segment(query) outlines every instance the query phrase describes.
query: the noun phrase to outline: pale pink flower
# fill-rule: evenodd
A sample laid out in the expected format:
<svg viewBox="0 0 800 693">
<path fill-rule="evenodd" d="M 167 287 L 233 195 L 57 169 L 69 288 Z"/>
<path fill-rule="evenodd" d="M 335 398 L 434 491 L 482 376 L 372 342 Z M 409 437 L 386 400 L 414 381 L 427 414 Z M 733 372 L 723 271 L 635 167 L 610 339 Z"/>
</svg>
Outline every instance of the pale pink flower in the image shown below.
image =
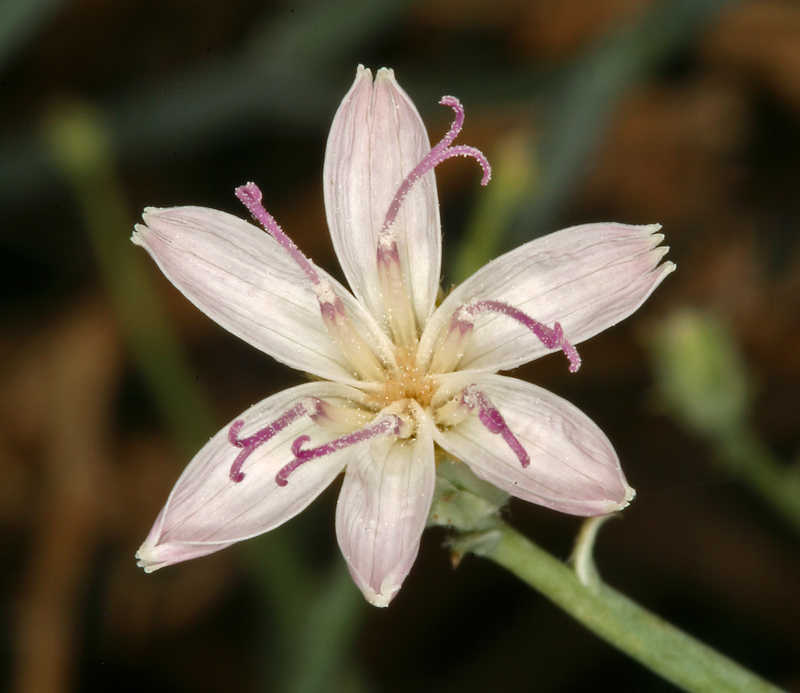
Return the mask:
<svg viewBox="0 0 800 693">
<path fill-rule="evenodd" d="M 463 109 L 454 97 L 441 100 L 455 111 L 455 124 L 432 150 L 421 117 L 389 69 L 372 74 L 361 66 L 333 121 L 324 163 L 324 198 L 333 245 L 353 293 L 304 257 L 261 205 L 261 193 L 253 183 L 236 190 L 239 198 L 267 232 L 227 213 L 198 207 L 147 209 L 132 238 L 149 252 L 167 277 L 201 310 L 231 332 L 285 364 L 321 379 L 286 390 L 255 404 L 211 439 L 183 472 L 137 556 L 146 571 L 211 553 L 279 526 L 308 506 L 341 472 L 345 472 L 336 512 L 336 535 L 354 581 L 371 603 L 384 607 L 393 599 L 415 560 L 434 494 L 437 446 L 485 480 L 519 498 L 575 515 L 600 515 L 621 509 L 634 497 L 610 442 L 592 421 L 567 401 L 529 383 L 496 374 L 555 351 L 564 351 L 573 372 L 581 363 L 574 346 L 632 314 L 675 266 L 659 262 L 666 252 L 657 226 L 593 224 L 569 228 L 526 244 L 489 263 L 438 303 L 442 235 L 433 167 L 456 154 L 478 159 L 487 183 L 491 169 L 479 150 L 452 144 L 463 123 Z"/>
</svg>

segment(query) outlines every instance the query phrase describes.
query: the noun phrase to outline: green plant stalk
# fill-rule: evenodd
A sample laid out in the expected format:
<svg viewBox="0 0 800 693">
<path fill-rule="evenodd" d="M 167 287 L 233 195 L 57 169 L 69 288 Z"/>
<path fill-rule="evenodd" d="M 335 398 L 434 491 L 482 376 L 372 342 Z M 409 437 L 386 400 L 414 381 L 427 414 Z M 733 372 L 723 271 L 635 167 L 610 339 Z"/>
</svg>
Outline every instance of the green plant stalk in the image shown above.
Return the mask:
<svg viewBox="0 0 800 693">
<path fill-rule="evenodd" d="M 767 505 L 793 527 L 795 531 L 800 531 L 800 470 L 796 467 L 788 467 L 781 464 L 772 454 L 760 438 L 746 424 L 744 424 L 711 442 L 719 465 L 727 470 L 742 477 Z"/>
<path fill-rule="evenodd" d="M 456 552 L 471 552 L 489 559 L 508 570 L 556 604 L 597 635 L 673 684 L 693 693 L 777 693 L 781 690 L 647 610 L 610 587 L 600 582 L 585 587 L 571 568 L 540 548 L 499 519 L 490 531 L 475 535 L 465 535 L 453 542 L 452 547 Z"/>
<path fill-rule="evenodd" d="M 152 274 L 141 251 L 129 242 L 132 225 L 116 167 L 114 144 L 102 112 L 86 104 L 72 104 L 50 114 L 43 127 L 43 135 L 54 160 L 75 193 L 115 310 L 136 362 L 170 431 L 183 449 L 192 454 L 217 426 L 210 402 L 196 382 L 177 336 L 170 324 L 153 285 Z M 364 611 L 364 601 L 343 566 L 338 565 L 323 579 L 313 580 L 300 556 L 294 541 L 284 528 L 244 550 L 266 598 L 273 608 L 284 640 L 303 643 L 298 652 L 278 652 L 293 665 L 285 669 L 282 689 L 291 693 L 328 689 L 335 690 L 334 682 L 348 674 L 344 663 Z"/>
<path fill-rule="evenodd" d="M 755 389 L 752 376 L 735 334 L 724 318 L 712 312 L 683 307 L 675 310 L 656 325 L 644 342 L 651 356 L 659 394 L 668 412 L 685 428 L 705 441 L 712 449 L 718 467 L 743 482 L 796 531 L 800 531 L 800 465 L 784 465 L 769 449 L 751 425 Z"/>
<path fill-rule="evenodd" d="M 365 618 L 368 606 L 361 593 L 356 587 L 344 563 L 337 557 L 319 589 L 309 601 L 305 620 L 301 624 L 301 631 L 290 668 L 291 676 L 284 690 L 288 693 L 315 693 L 319 691 L 344 691 L 344 680 L 353 659 L 350 655 Z M 311 657 L 307 653 L 315 653 Z"/>
<path fill-rule="evenodd" d="M 131 244 L 132 221 L 117 172 L 114 146 L 103 113 L 87 104 L 75 103 L 53 110 L 43 124 L 43 135 L 53 160 L 72 189 L 81 212 L 114 308 L 137 366 L 154 398 L 156 406 L 183 450 L 191 454 L 215 427 L 216 417 L 204 392 L 197 382 L 153 284 L 153 274 L 146 264 L 144 253 L 138 252 Z"/>
<path fill-rule="evenodd" d="M 493 166 L 491 185 L 478 198 L 479 202 L 469 221 L 464 240 L 460 245 L 452 270 L 452 282 L 457 285 L 483 266 L 490 259 L 497 256 L 504 230 L 518 207 L 534 186 L 537 173 L 532 155 L 531 135 L 524 130 L 520 130 L 503 139 L 491 154 Z"/>
</svg>

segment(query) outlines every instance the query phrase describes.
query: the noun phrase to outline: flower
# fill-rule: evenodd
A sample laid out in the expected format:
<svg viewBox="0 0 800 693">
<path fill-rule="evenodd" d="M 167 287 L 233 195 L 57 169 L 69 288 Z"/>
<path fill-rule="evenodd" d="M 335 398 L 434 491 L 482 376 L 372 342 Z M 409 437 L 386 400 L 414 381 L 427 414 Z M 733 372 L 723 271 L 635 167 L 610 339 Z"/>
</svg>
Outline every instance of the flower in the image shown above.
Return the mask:
<svg viewBox="0 0 800 693">
<path fill-rule="evenodd" d="M 438 303 L 442 235 L 433 167 L 453 156 L 474 157 L 483 168 L 483 185 L 490 179 L 490 166 L 478 149 L 452 144 L 463 123 L 464 110 L 453 96 L 440 101 L 455 111 L 454 125 L 440 143 L 431 149 L 423 121 L 389 69 L 371 72 L 361 66 L 334 119 L 325 155 L 323 195 L 333 244 L 352 293 L 305 257 L 262 206 L 260 190 L 250 182 L 236 194 L 266 231 L 227 213 L 198 207 L 147 209 L 131 240 L 147 250 L 167 277 L 199 308 L 226 329 L 280 361 L 320 379 L 273 395 L 250 408 L 208 441 L 182 474 L 136 557 L 146 572 L 216 551 L 279 526 L 308 506 L 344 470 L 336 514 L 336 535 L 354 581 L 373 605 L 386 606 L 395 596 L 415 560 L 432 501 L 436 477 L 435 447 L 467 465 L 477 476 L 522 499 L 575 515 L 601 515 L 624 508 L 633 497 L 611 443 L 592 421 L 570 403 L 532 384 L 496 374 L 554 351 L 564 351 L 573 372 L 581 365 L 575 345 L 632 314 L 675 266 L 660 262 L 665 252 L 657 226 L 592 224 L 570 228 L 527 243 L 489 263 Z"/>
</svg>

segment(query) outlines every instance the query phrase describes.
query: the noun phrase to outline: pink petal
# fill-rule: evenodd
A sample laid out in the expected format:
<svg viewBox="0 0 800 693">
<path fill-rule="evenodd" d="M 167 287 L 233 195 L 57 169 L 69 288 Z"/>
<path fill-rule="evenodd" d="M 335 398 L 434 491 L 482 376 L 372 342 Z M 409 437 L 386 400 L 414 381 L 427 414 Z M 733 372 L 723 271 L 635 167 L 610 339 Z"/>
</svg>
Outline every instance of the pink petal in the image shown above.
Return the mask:
<svg viewBox="0 0 800 693">
<path fill-rule="evenodd" d="M 277 473 L 294 458 L 290 446 L 299 435 L 310 435 L 310 445 L 321 444 L 337 436 L 319 427 L 306 415 L 254 450 L 242 468 L 245 478 L 237 484 L 230 479 L 231 467 L 241 449 L 230 443 L 228 437 L 230 424 L 217 433 L 198 453 L 181 475 L 147 538 L 137 553 L 139 565 L 149 572 L 170 564 L 215 552 L 231 544 L 274 529 L 306 508 L 331 482 L 347 463 L 347 453 L 339 452 L 303 464 L 290 475 L 286 486 L 279 486 L 275 480 Z M 347 403 L 351 396 L 359 397 L 349 387 L 333 383 L 315 382 L 288 389 L 256 404 L 236 419 L 245 421 L 238 438 L 245 438 L 265 427 L 306 397 L 318 397 L 334 403 Z"/>
<path fill-rule="evenodd" d="M 491 433 L 474 414 L 455 427 L 435 432 L 435 440 L 445 451 L 467 464 L 476 475 L 514 496 L 566 513 L 586 516 L 607 514 L 625 507 L 633 497 L 634 491 L 627 483 L 616 454 L 609 440 L 589 418 L 570 403 L 543 389 L 517 379 L 491 374 L 474 374 L 460 373 L 452 378 L 470 378 L 464 382 L 475 383 L 500 412 L 510 430 L 522 445 L 530 459 L 530 465 L 523 469 L 519 459 L 499 435 Z"/>
<path fill-rule="evenodd" d="M 323 175 L 326 212 L 334 246 L 346 277 L 355 295 L 362 299 L 374 316 L 383 316 L 385 311 L 379 288 L 376 259 L 378 237 L 391 201 L 403 180 L 431 149 L 426 129 L 412 101 L 397 83 L 391 70 L 379 69 L 373 86 L 371 71 L 359 66 L 355 81 L 339 108 L 333 122 L 327 146 Z M 396 223 L 398 246 L 405 280 L 410 292 L 418 323 L 422 326 L 432 312 L 438 289 L 441 258 L 441 233 L 437 191 L 433 172 L 429 172 L 415 185 L 403 204 Z"/>
<path fill-rule="evenodd" d="M 352 371 L 344 357 L 334 345 L 323 324 L 318 301 L 309 281 L 298 266 L 268 233 L 237 217 L 215 210 L 197 207 L 178 207 L 163 209 L 148 208 L 144 214 L 145 225 L 137 225 L 132 240 L 147 250 L 170 281 L 202 311 L 230 332 L 291 367 L 328 379 L 354 381 Z M 360 333 L 376 351 L 386 348 L 386 340 L 375 321 L 345 288 L 322 271 L 318 270 L 333 285 Z"/>
<path fill-rule="evenodd" d="M 530 242 L 491 261 L 455 289 L 439 307 L 426 328 L 420 347 L 422 358 L 431 349 L 440 331 L 448 327 L 453 313 L 460 305 L 473 300 L 490 300 L 508 303 L 551 328 L 556 321 L 562 325 L 566 339 L 573 344 L 586 340 L 631 315 L 675 267 L 671 261 L 658 265 L 668 248 L 658 246 L 664 236 L 657 233 L 659 226 L 632 226 L 610 223 L 601 223 L 572 227 Z M 512 368 L 551 352 L 530 331 L 519 323 L 501 315 L 486 313 L 476 317 L 473 332 L 459 367 L 463 369 L 484 369 L 493 371 Z"/>
<path fill-rule="evenodd" d="M 431 434 L 432 425 L 424 417 L 414 441 L 376 440 L 368 447 L 358 448 L 349 462 L 337 506 L 336 521 L 337 538 L 352 577 L 368 601 L 377 606 L 387 606 L 397 593 L 415 560 L 432 501 L 435 479 L 434 451 Z"/>
</svg>

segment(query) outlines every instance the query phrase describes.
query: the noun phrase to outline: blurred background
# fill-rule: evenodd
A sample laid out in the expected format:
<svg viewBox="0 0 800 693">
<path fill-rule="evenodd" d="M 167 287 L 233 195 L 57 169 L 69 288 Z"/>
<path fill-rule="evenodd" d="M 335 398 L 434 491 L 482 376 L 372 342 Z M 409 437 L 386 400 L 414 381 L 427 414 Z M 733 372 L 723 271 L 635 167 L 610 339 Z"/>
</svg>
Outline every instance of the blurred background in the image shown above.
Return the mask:
<svg viewBox="0 0 800 693">
<path fill-rule="evenodd" d="M 459 159 L 437 168 L 445 241 L 445 288 L 505 249 L 564 226 L 591 221 L 662 224 L 677 269 L 633 318 L 582 345 L 583 368 L 572 376 L 561 357 L 543 359 L 516 372 L 572 401 L 596 421 L 612 440 L 638 499 L 599 536 L 595 559 L 606 582 L 789 691 L 800 691 L 800 185 L 800 8 L 795 0 L 474 0 L 378 1 L 0 0 L 0 427 L 1 687 L 19 693 L 102 690 L 197 691 L 670 691 L 674 688 L 601 641 L 497 566 L 468 555 L 454 571 L 440 529 L 425 533 L 420 556 L 398 597 L 386 611 L 369 607 L 349 580 L 335 541 L 333 520 L 338 483 L 299 517 L 266 537 L 147 576 L 133 558 L 184 465 L 207 439 L 249 405 L 303 378 L 224 332 L 179 295 L 128 237 L 144 206 L 196 204 L 247 216 L 232 193 L 237 185 L 256 180 L 274 217 L 309 256 L 339 277 L 322 206 L 321 170 L 328 126 L 359 65 L 392 67 L 424 117 L 434 142 L 450 127 L 451 111 L 436 104 L 445 93 L 460 97 L 468 115 L 460 141 L 483 149 L 496 170 L 490 186 L 480 189 L 478 166 Z M 557 556 L 568 558 L 580 520 L 512 501 L 508 520 Z"/>
</svg>

